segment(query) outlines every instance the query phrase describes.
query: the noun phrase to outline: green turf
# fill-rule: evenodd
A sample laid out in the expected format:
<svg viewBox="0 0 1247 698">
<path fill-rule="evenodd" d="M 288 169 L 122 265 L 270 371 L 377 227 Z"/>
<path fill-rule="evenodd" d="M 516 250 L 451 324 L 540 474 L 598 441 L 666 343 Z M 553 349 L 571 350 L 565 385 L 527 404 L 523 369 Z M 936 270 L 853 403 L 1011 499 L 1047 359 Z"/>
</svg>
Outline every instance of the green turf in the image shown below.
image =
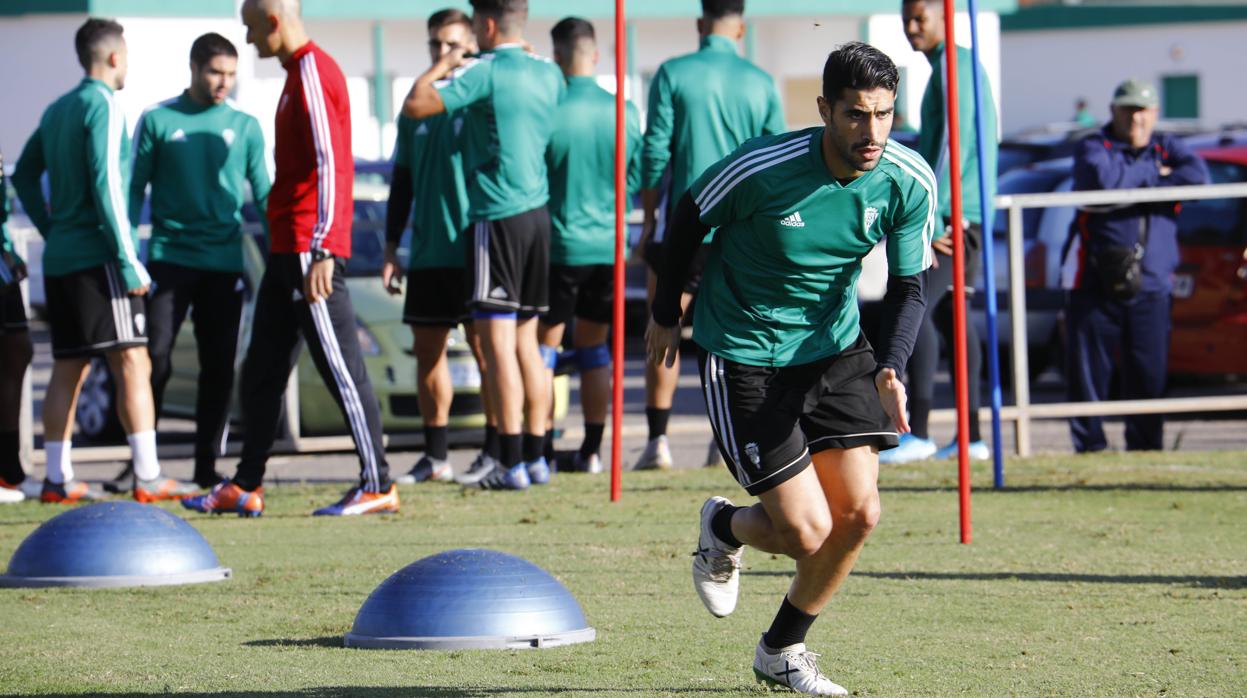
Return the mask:
<svg viewBox="0 0 1247 698">
<path fill-rule="evenodd" d="M 712 619 L 691 589 L 689 567 L 700 503 L 713 492 L 745 499 L 722 470 L 628 474 L 623 502 L 608 504 L 606 477 L 560 476 L 551 487 L 520 493 L 478 493 L 436 484 L 406 490 L 402 515 L 347 520 L 312 520 L 306 513 L 337 495 L 331 487 L 274 487 L 264 519 L 191 517 L 236 577 L 222 584 L 138 590 L 0 590 L 0 693 L 315 696 L 761 695 L 751 672 L 752 650 L 786 590 L 792 563 L 747 550 L 739 610 L 727 619 Z M 1010 463 L 1010 490 L 979 490 L 974 501 L 974 543 L 958 545 L 956 498 L 951 464 L 887 468 L 882 476 L 884 518 L 861 558 L 858 569 L 813 628 L 809 641 L 830 676 L 859 695 L 1231 696 L 1247 691 L 1247 453 L 1183 454 L 1037 459 Z M 343 649 L 340 640 L 367 594 L 393 571 L 427 554 L 471 545 L 515 553 L 551 571 L 577 596 L 599 637 L 594 643 L 550 650 L 434 652 Z M 29 503 L 0 507 L 0 561 L 6 560 L 25 535 L 60 509 Z M 986 488 L 990 475 L 979 466 L 976 485 Z"/>
</svg>

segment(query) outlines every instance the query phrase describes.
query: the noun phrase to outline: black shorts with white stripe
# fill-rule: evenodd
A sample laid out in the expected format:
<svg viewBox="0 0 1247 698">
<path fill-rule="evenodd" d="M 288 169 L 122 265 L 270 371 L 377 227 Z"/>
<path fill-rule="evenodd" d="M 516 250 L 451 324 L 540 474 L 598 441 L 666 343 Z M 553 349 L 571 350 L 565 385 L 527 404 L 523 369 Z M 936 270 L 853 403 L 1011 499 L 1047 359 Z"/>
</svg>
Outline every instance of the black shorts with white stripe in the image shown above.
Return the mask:
<svg viewBox="0 0 1247 698">
<path fill-rule="evenodd" d="M 478 222 L 469 226 L 466 232 L 469 242 L 469 305 L 473 312 L 512 312 L 528 316 L 546 313 L 549 309 L 549 243 L 551 224 L 547 208 L 543 206 L 504 219 Z"/>
<path fill-rule="evenodd" d="M 147 345 L 145 296 L 128 295 L 123 277 L 115 262 L 59 276 L 45 276 L 44 282 L 54 358 L 61 359 L 99 356 L 114 350 Z"/>
<path fill-rule="evenodd" d="M 898 436 L 881 405 L 873 378 L 876 365 L 872 348 L 862 335 L 852 346 L 840 354 L 807 364 L 781 367 L 759 367 L 732 362 L 698 347 L 698 359 L 707 410 L 718 444 L 735 479 L 752 495 L 759 495 L 794 477 L 811 464 L 811 454 L 825 450 L 872 446 L 879 451 L 897 446 Z"/>
<path fill-rule="evenodd" d="M 403 320 L 406 324 L 427 327 L 454 327 L 469 320 L 470 316 L 467 305 L 467 290 L 466 272 L 464 268 L 439 267 L 435 268 L 412 268 L 408 272 L 404 303 Z"/>
<path fill-rule="evenodd" d="M 23 296 L 20 285 L 16 283 L 0 289 L 0 336 L 28 331 L 28 323 Z"/>
</svg>

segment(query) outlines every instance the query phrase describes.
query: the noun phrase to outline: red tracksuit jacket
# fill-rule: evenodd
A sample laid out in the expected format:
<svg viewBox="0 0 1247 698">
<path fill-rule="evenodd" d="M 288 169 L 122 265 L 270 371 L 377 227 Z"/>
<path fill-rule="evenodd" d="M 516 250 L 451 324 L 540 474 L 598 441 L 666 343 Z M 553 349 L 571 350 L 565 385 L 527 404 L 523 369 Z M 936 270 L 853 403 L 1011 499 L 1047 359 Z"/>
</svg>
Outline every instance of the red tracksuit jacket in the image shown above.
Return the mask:
<svg viewBox="0 0 1247 698">
<path fill-rule="evenodd" d="M 338 64 L 315 43 L 309 42 L 283 64 L 288 76 L 276 112 L 275 150 L 276 175 L 268 201 L 271 252 L 294 253 L 324 249 L 338 257 L 350 257 L 353 204 L 353 165 L 349 98 L 345 78 Z"/>
</svg>

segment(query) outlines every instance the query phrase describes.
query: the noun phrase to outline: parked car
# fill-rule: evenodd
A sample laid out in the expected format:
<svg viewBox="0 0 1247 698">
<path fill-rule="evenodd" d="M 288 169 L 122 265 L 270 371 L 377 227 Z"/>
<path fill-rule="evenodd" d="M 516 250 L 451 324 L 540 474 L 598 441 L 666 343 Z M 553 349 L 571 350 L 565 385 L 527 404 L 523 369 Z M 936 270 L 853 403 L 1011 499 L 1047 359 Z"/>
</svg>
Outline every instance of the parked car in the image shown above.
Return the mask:
<svg viewBox="0 0 1247 698">
<path fill-rule="evenodd" d="M 347 265 L 347 284 L 357 316 L 357 331 L 365 364 L 381 409 L 383 429 L 388 433 L 417 431 L 422 425 L 415 384 L 416 362 L 412 351 L 413 337 L 410 327 L 401 322 L 402 297 L 386 294 L 379 281 L 385 242 L 385 215 L 388 185 L 362 180 L 355 183 L 351 257 Z M 451 406 L 451 429 L 476 429 L 485 425 L 480 394 L 481 376 L 461 328 L 451 332 L 448 356 L 455 396 Z M 301 434 L 306 435 L 343 434 L 347 432 L 343 418 L 317 371 L 308 351 L 302 352 L 297 369 L 298 401 Z M 122 433 L 116 415 L 112 380 L 103 361 L 94 363 L 76 408 L 80 436 L 96 441 L 114 441 Z M 173 357 L 174 371 L 164 397 L 163 414 L 186 417 L 194 415 L 198 372 L 198 357 L 192 322 L 188 316 L 179 333 Z M 244 239 L 245 274 L 249 288 L 236 363 L 239 377 L 254 315 L 254 292 L 258 287 L 265 263 L 262 233 L 253 208 L 245 212 L 249 234 Z M 569 388 L 566 377 L 556 381 L 556 415 L 566 415 Z M 409 247 L 404 242 L 399 257 L 405 265 Z M 232 415 L 235 420 L 240 416 L 235 398 Z"/>
</svg>

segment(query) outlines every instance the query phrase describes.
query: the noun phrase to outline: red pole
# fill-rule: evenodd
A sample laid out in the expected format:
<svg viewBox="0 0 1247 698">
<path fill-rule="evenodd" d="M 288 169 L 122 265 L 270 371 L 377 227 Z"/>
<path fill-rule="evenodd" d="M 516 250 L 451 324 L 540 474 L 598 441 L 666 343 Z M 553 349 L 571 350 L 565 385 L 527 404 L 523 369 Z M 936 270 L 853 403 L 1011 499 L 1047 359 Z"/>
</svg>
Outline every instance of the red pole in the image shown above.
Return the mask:
<svg viewBox="0 0 1247 698">
<path fill-rule="evenodd" d="M 969 435 L 969 419 L 978 415 L 969 415 L 966 337 L 966 316 L 964 275 L 965 265 L 963 243 L 961 176 L 960 162 L 957 55 L 955 40 L 955 0 L 944 0 L 946 78 L 946 101 L 949 153 L 949 178 L 951 198 L 954 286 L 954 330 L 955 394 L 957 414 L 958 470 L 960 517 L 960 542 L 966 544 L 971 543 L 970 476 L 968 455 Z"/>
<path fill-rule="evenodd" d="M 615 190 L 616 242 L 614 276 L 613 332 L 612 428 L 611 449 L 611 482 L 610 501 L 620 501 L 622 491 L 622 436 L 625 315 L 625 257 L 626 227 L 625 222 L 627 189 L 626 178 L 626 126 L 625 99 L 626 45 L 625 0 L 616 0 L 615 25 L 616 59 L 616 92 L 615 99 L 616 115 Z"/>
</svg>

